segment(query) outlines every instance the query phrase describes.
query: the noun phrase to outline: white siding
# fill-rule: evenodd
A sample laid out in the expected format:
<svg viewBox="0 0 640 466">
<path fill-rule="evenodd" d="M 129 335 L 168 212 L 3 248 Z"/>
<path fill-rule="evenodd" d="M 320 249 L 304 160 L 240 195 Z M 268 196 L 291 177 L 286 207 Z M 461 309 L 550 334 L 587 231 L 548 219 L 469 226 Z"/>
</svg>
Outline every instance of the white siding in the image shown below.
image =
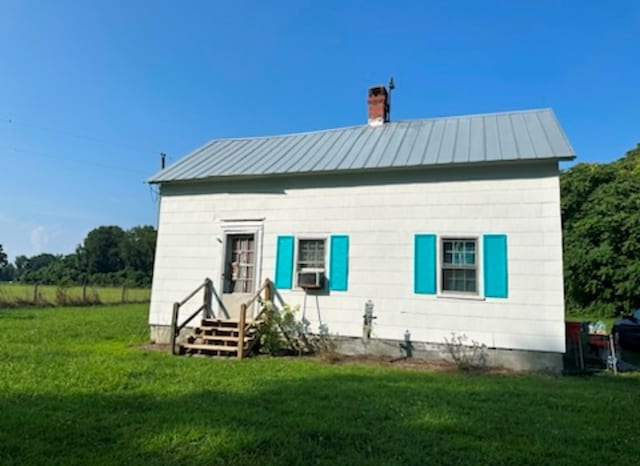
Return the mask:
<svg viewBox="0 0 640 466">
<path fill-rule="evenodd" d="M 208 276 L 219 289 L 222 222 L 234 219 L 265 219 L 261 277 L 274 277 L 277 235 L 348 234 L 350 239 L 349 286 L 347 292 L 332 292 L 316 297 L 297 290 L 280 290 L 284 299 L 292 305 L 300 305 L 302 314 L 312 322 L 312 330 L 324 322 L 331 333 L 346 336 L 361 336 L 364 304 L 370 298 L 375 304 L 374 337 L 402 339 L 407 330 L 415 341 L 441 342 L 453 332 L 464 334 L 491 347 L 564 352 L 564 318 L 561 233 L 557 165 L 552 161 L 497 167 L 462 167 L 407 173 L 389 173 L 317 176 L 189 185 L 163 186 L 150 317 L 150 324 L 165 325 L 170 323 L 171 303 L 181 299 Z M 509 297 L 505 299 L 467 299 L 415 294 L 413 290 L 413 241 L 415 233 L 433 233 L 440 235 L 479 236 L 488 233 L 505 233 L 508 239 Z"/>
</svg>

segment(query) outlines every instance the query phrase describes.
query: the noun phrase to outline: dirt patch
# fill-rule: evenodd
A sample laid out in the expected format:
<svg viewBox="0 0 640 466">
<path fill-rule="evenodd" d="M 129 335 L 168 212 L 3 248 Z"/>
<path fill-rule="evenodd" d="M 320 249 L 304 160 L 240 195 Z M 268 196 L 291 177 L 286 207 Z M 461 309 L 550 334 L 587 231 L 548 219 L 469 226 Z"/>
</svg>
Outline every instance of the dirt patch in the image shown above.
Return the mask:
<svg viewBox="0 0 640 466">
<path fill-rule="evenodd" d="M 464 370 L 459 368 L 455 363 L 443 360 L 429 360 L 410 358 L 398 358 L 394 359 L 376 356 L 366 355 L 357 355 L 351 356 L 335 354 L 323 355 L 314 356 L 319 360 L 327 364 L 337 365 L 348 364 L 358 364 L 371 365 L 385 367 L 392 367 L 409 370 L 433 371 L 472 374 L 505 374 L 509 375 L 526 374 L 526 372 L 520 372 L 503 368 L 493 368 L 489 367 L 480 369 Z"/>
<path fill-rule="evenodd" d="M 131 345 L 132 348 L 137 349 L 144 351 L 155 352 L 171 353 L 171 349 L 169 344 L 146 343 L 141 345 Z"/>
<path fill-rule="evenodd" d="M 385 367 L 392 367 L 407 370 L 430 371 L 475 374 L 501 374 L 514 375 L 521 372 L 500 368 L 490 368 L 471 370 L 462 370 L 454 363 L 442 360 L 429 360 L 410 358 L 398 358 L 394 359 L 370 355 L 343 355 L 335 353 L 329 354 L 321 354 L 313 356 L 275 356 L 280 359 L 298 360 L 301 358 L 312 358 L 328 365 L 337 365 L 358 364 Z M 168 353 L 171 353 L 170 345 L 166 344 L 147 343 L 140 345 L 131 345 L 131 347 L 142 351 Z M 250 358 L 261 357 L 269 358 L 274 356 L 260 355 L 254 355 L 248 357 Z"/>
<path fill-rule="evenodd" d="M 388 367 L 394 367 L 412 370 L 420 370 L 457 371 L 458 369 L 456 365 L 445 361 L 427 360 L 408 358 L 398 358 L 394 359 L 369 355 L 332 355 L 329 357 L 326 355 L 318 355 L 318 359 L 329 364 L 337 365 L 350 364 L 360 364 L 381 366 Z"/>
</svg>

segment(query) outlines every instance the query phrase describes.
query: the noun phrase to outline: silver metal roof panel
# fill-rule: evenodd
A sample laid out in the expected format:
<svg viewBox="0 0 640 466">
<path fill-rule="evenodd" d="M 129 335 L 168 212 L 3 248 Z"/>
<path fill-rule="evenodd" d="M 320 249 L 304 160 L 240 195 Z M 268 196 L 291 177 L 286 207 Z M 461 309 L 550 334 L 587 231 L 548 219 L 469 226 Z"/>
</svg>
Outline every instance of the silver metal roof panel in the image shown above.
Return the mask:
<svg viewBox="0 0 640 466">
<path fill-rule="evenodd" d="M 570 160 L 574 158 L 574 152 L 551 109 L 534 110 L 407 121 L 390 122 L 378 127 L 360 126 L 307 133 L 267 137 L 213 140 L 150 178 L 147 182 L 156 183 L 203 180 L 230 177 L 247 177 L 363 170 L 420 167 L 445 164 L 460 164 L 545 159 Z"/>
</svg>

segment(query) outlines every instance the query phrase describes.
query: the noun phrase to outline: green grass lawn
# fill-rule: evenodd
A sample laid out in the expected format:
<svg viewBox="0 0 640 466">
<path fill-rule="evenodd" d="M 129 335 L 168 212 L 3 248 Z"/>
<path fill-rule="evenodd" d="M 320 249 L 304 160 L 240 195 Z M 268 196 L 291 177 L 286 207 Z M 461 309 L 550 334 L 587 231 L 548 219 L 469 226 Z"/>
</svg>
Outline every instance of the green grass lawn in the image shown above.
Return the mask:
<svg viewBox="0 0 640 466">
<path fill-rule="evenodd" d="M 83 295 L 83 288 L 79 286 L 66 287 L 62 288 L 52 285 L 39 285 L 38 289 L 37 304 L 42 305 L 58 305 L 62 303 L 69 303 L 76 302 L 81 303 Z M 14 307 L 18 305 L 29 305 L 34 303 L 34 285 L 7 283 L 0 283 L 0 309 L 6 307 Z M 122 287 L 94 287 L 88 286 L 85 295 L 87 302 L 108 304 L 122 302 Z M 132 288 L 125 288 L 125 302 L 148 302 L 150 297 L 150 289 Z"/>
<path fill-rule="evenodd" d="M 442 464 L 575 464 L 579 465 L 636 464 L 640 455 L 637 415 L 640 377 L 603 375 L 583 378 L 511 375 L 476 375 L 410 370 L 354 364 L 329 365 L 313 359 L 249 359 L 244 361 L 178 357 L 164 353 L 143 351 L 134 346 L 147 341 L 146 305 L 81 308 L 59 308 L 0 311 L 0 465 L 49 464 L 180 465 L 243 464 L 377 464 L 381 465 Z"/>
</svg>

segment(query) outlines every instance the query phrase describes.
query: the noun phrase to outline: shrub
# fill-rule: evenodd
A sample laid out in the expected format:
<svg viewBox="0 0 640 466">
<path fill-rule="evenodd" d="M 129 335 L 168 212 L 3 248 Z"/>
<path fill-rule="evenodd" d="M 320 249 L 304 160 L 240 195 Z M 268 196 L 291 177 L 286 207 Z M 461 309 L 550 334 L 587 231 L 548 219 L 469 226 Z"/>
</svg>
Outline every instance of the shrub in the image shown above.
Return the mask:
<svg viewBox="0 0 640 466">
<path fill-rule="evenodd" d="M 271 355 L 276 355 L 296 351 L 296 346 L 295 342 L 303 332 L 303 324 L 295 319 L 295 314 L 299 309 L 298 307 L 292 308 L 288 305 L 284 305 L 282 310 L 278 310 L 271 302 L 266 302 L 262 311 L 262 320 L 258 326 L 258 331 L 261 351 Z"/>
<path fill-rule="evenodd" d="M 299 320 L 295 317 L 300 307 L 292 308 L 286 303 L 280 311 L 271 302 L 266 302 L 262 312 L 263 319 L 257 327 L 261 352 L 272 355 L 293 354 L 318 354 L 332 362 L 338 361 L 335 342 L 326 331 L 315 334 L 309 333 L 309 322 L 305 319 Z"/>
<path fill-rule="evenodd" d="M 472 339 L 470 345 L 467 344 L 468 336 L 464 335 L 457 335 L 453 332 L 450 339 L 444 338 L 445 346 L 450 357 L 459 369 L 467 371 L 485 369 L 487 362 L 487 346 Z"/>
</svg>

